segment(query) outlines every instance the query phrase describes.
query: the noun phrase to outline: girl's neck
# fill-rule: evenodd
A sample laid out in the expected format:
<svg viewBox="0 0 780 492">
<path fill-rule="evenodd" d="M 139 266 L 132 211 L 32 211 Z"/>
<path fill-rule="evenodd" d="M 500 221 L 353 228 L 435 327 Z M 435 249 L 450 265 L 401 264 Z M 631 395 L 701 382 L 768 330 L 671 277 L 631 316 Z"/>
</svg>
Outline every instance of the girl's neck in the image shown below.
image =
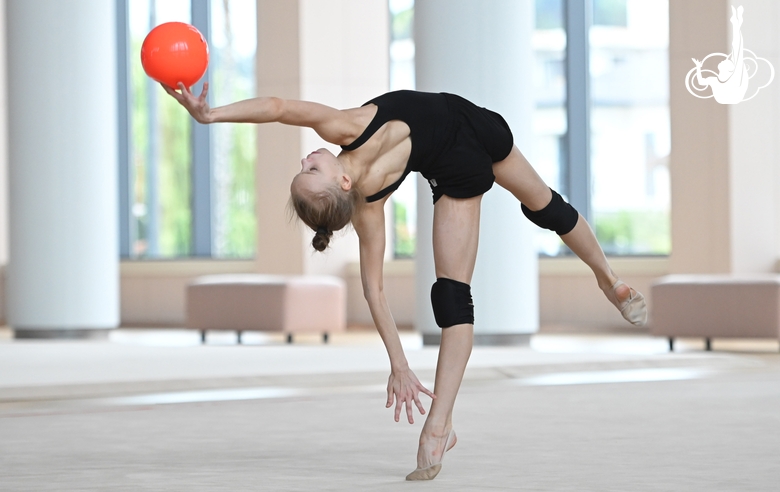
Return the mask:
<svg viewBox="0 0 780 492">
<path fill-rule="evenodd" d="M 341 152 L 337 157 L 344 171 L 351 179 L 354 186 L 358 185 L 362 176 L 362 167 L 351 160 L 349 153 Z"/>
</svg>

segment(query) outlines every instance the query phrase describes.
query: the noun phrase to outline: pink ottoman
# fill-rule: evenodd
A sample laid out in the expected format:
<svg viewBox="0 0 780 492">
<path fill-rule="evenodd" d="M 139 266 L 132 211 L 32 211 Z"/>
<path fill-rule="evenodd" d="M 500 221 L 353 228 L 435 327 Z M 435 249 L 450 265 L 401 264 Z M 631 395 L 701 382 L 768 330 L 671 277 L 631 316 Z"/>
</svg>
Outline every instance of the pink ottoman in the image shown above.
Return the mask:
<svg viewBox="0 0 780 492">
<path fill-rule="evenodd" d="M 242 331 L 268 331 L 285 333 L 290 344 L 295 333 L 315 333 L 322 334 L 324 342 L 328 341 L 329 333 L 346 331 L 346 289 L 344 280 L 331 276 L 284 276 L 252 274 L 205 275 L 196 279 L 188 285 L 186 296 L 186 327 L 201 331 L 201 337 L 204 342 L 207 330 L 228 330 L 237 332 L 240 344 Z"/>
<path fill-rule="evenodd" d="M 719 337 L 742 338 L 780 338 L 780 275 L 769 274 L 743 275 L 670 275 L 661 278 L 651 286 L 650 301 L 650 330 L 653 335 L 668 337 L 671 351 L 675 337 L 705 337 L 707 351 L 711 348 L 711 339 Z"/>
</svg>

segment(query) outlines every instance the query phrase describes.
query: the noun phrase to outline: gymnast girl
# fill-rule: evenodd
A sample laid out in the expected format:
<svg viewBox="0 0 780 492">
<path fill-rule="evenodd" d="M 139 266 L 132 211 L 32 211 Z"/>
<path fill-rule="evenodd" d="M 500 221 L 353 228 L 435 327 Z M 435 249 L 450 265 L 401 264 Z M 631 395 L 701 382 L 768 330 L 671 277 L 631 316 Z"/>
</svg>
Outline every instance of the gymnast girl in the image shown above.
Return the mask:
<svg viewBox="0 0 780 492">
<path fill-rule="evenodd" d="M 637 325 L 645 324 L 647 313 L 644 297 L 617 278 L 587 222 L 572 206 L 546 185 L 514 144 L 511 130 L 500 115 L 453 94 L 400 91 L 384 94 L 357 108 L 339 110 L 318 103 L 263 96 L 213 108 L 207 104 L 207 84 L 198 97 L 180 83 L 177 90 L 163 86 L 200 124 L 223 122 L 262 123 L 274 122 L 312 128 L 323 140 L 342 147 L 337 156 L 322 147 L 301 160 L 301 169 L 291 183 L 291 203 L 299 218 L 314 231 L 312 246 L 318 251 L 325 251 L 333 233 L 351 224 L 358 235 L 362 286 L 373 320 L 388 352 L 391 369 L 387 387 L 387 408 L 395 404 L 395 418 L 398 422 L 404 406 L 409 423 L 413 423 L 413 405 L 424 415 L 420 392 L 434 399 L 420 435 L 416 469 L 405 478 L 409 480 L 432 480 L 439 472 L 444 454 L 457 443 L 452 421 L 453 407 L 472 348 L 474 316 L 470 285 L 477 252 L 481 197 L 496 182 L 520 200 L 525 216 L 538 226 L 555 231 L 566 245 L 593 270 L 599 287 L 627 321 Z M 384 203 L 412 170 L 421 173 L 430 183 L 434 201 L 433 244 L 436 279 L 430 292 L 435 319 L 442 332 L 433 393 L 422 385 L 409 367 L 392 316 L 382 290 L 385 241 Z"/>
</svg>

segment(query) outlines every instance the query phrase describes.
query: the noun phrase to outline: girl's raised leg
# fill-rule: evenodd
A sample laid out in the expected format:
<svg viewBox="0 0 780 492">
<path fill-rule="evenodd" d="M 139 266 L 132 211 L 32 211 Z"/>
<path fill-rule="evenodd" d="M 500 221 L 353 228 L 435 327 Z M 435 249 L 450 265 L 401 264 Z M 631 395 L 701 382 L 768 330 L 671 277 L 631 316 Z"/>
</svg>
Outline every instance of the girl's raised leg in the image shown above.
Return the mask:
<svg viewBox="0 0 780 492">
<path fill-rule="evenodd" d="M 641 295 L 619 280 L 611 268 L 603 251 L 587 221 L 580 215 L 575 227 L 568 233 L 560 236 L 564 243 L 591 268 L 596 278 L 598 285 L 612 303 L 623 312 L 631 301 L 640 299 Z M 532 211 L 541 210 L 551 202 L 552 194 L 549 188 L 518 149 L 514 147 L 506 159 L 493 165 L 493 170 L 498 184 L 509 191 Z"/>
</svg>

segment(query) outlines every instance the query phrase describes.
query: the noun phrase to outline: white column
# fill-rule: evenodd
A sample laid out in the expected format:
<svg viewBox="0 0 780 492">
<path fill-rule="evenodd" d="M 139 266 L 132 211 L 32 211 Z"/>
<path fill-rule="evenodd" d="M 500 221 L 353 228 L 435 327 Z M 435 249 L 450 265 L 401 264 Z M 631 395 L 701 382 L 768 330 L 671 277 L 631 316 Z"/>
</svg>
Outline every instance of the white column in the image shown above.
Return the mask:
<svg viewBox="0 0 780 492">
<path fill-rule="evenodd" d="M 773 81 L 752 99 L 729 107 L 729 153 L 730 221 L 731 273 L 739 274 L 776 272 L 779 245 L 777 240 L 780 233 L 780 188 L 778 160 L 780 153 L 777 137 L 780 126 L 780 54 L 778 47 L 780 36 L 776 28 L 780 19 L 780 10 L 777 3 L 770 0 L 745 0 L 720 7 L 731 16 L 730 5 L 744 6 L 742 32 L 745 48 L 751 50 L 757 56 L 768 60 L 773 66 L 776 73 Z M 753 93 L 754 88 L 765 84 L 769 81 L 770 71 L 766 63 L 760 62 L 759 72 L 750 80 L 748 96 Z M 715 104 L 713 98 L 702 102 Z"/>
<path fill-rule="evenodd" d="M 18 337 L 83 336 L 102 334 L 119 324 L 117 212 L 117 125 L 115 2 L 103 0 L 7 0 L 8 60 L 10 234 L 8 285 L 8 321 Z"/>
<path fill-rule="evenodd" d="M 531 141 L 531 118 L 533 109 L 532 84 L 533 56 L 531 42 L 533 26 L 533 6 L 531 0 L 417 0 L 415 4 L 415 34 L 417 90 L 455 93 L 502 114 L 512 128 L 516 145 L 527 152 Z M 475 343 L 512 343 L 525 340 L 538 329 L 539 319 L 537 254 L 533 246 L 533 227 L 522 214 L 519 202 L 505 190 L 496 185 L 483 198 L 479 250 L 472 288 L 475 307 Z M 431 247 L 432 203 L 430 190 L 426 180 L 418 180 L 418 234 L 416 284 L 419 300 L 415 327 L 423 333 L 425 341 L 433 343 L 440 337 L 441 330 L 435 324 L 428 299 L 431 284 L 435 279 Z"/>
</svg>

